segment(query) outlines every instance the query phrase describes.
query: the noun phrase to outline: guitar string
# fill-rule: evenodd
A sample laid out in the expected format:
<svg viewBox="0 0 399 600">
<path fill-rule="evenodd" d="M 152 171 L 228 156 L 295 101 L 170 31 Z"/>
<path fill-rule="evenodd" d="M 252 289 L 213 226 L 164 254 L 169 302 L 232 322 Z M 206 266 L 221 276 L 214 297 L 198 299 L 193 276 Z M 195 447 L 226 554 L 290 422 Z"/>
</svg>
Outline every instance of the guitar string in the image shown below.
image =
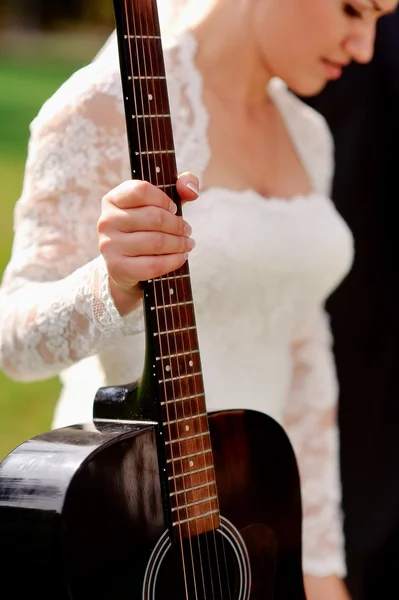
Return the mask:
<svg viewBox="0 0 399 600">
<path fill-rule="evenodd" d="M 181 305 L 179 295 L 179 280 L 175 277 L 168 275 L 166 279 L 161 278 L 161 283 L 163 304 L 165 305 L 164 283 L 166 282 L 170 293 L 172 280 L 176 294 L 176 306 L 179 317 L 179 324 L 176 328 L 175 320 L 174 307 L 170 307 L 173 331 L 180 329 L 181 344 L 184 355 L 183 363 L 185 364 L 185 369 L 187 389 L 190 390 L 190 376 L 187 366 L 188 358 L 185 348 L 183 325 L 181 314 Z M 187 425 L 186 401 L 181 402 L 183 417 L 183 425 L 186 433 L 182 436 L 180 429 L 180 423 L 175 424 L 177 442 L 180 450 L 181 455 L 194 453 L 197 449 L 196 444 L 193 440 L 186 440 L 189 436 L 186 431 L 191 431 Z M 165 85 L 162 89 L 166 92 L 166 96 L 160 93 L 160 110 L 158 110 L 158 96 L 155 92 L 155 81 L 153 82 L 154 88 L 154 95 L 156 106 L 156 112 L 164 115 L 168 115 L 171 120 L 170 108 L 167 93 L 167 85 L 165 79 Z M 162 127 L 160 124 L 160 119 L 157 119 L 158 139 L 162 140 L 161 127 L 163 130 L 164 145 L 169 139 L 173 140 L 173 136 L 171 122 L 168 129 L 165 116 L 161 119 Z M 200 570 L 204 594 L 206 597 L 206 589 L 197 517 L 194 521 L 198 546 L 198 553 L 200 565 Z M 158 13 L 155 2 L 150 0 L 154 33 L 160 36 Z M 164 76 L 165 73 L 163 55 L 155 51 L 156 74 Z M 167 181 L 175 185 L 176 173 L 169 158 L 167 161 Z M 183 389 L 179 358 L 178 355 L 175 360 L 177 375 L 180 386 L 180 398 L 183 398 L 186 394 Z M 189 423 L 193 424 L 192 403 L 191 398 L 189 401 Z M 192 565 L 194 581 L 196 580 L 195 567 L 195 563 L 191 546 Z M 152 60 L 152 53 L 148 44 L 151 66 L 151 71 L 154 72 L 154 66 Z M 191 491 L 194 487 L 193 477 L 190 470 L 189 475 Z M 177 410 L 177 405 L 175 402 L 175 416 L 178 417 Z M 186 516 L 189 517 L 190 513 L 186 505 Z M 179 505 L 178 496 L 176 496 L 176 500 L 177 508 Z M 174 369 L 171 369 L 171 376 L 174 377 Z M 189 325 L 189 321 L 187 318 L 184 324 Z M 190 331 L 187 334 L 190 340 Z M 189 535 L 190 543 L 191 545 L 191 535 Z M 168 304 L 173 304 L 172 299 Z M 187 494 L 185 500 L 187 506 Z M 161 45 L 160 51 L 163 52 Z M 188 397 L 192 396 L 189 392 Z M 158 43 L 161 44 L 161 38 Z M 190 524 L 188 528 L 190 531 Z"/>
<path fill-rule="evenodd" d="M 148 37 L 148 50 L 152 74 L 156 65 L 156 75 L 160 75 L 164 76 L 165 72 L 163 61 L 159 59 L 159 51 L 155 51 L 155 59 L 153 64 L 153 56 L 151 44 Z M 160 106 L 158 106 L 158 95 L 156 92 L 155 80 L 152 79 L 156 114 L 170 115 L 170 110 L 162 92 L 159 95 Z M 160 36 L 160 32 L 159 23 L 156 5 L 150 0 L 149 5 L 153 27 L 153 33 Z M 170 439 L 177 443 L 180 451 L 180 456 L 191 453 L 190 449 L 184 452 L 179 424 L 177 422 L 175 425 L 177 436 L 170 436 Z M 169 155 L 166 155 L 167 175 L 167 184 L 173 184 L 176 175 L 169 159 Z M 188 536 L 189 541 L 194 584 L 196 591 L 198 587 L 195 569 L 195 565 L 191 535 Z M 182 381 L 181 377 L 179 357 L 175 357 L 175 361 L 177 366 L 177 379 L 180 389 L 180 398 L 184 397 Z M 162 117 L 163 129 L 163 141 L 166 150 L 172 149 L 166 147 L 169 137 L 173 139 L 173 135 L 168 135 L 165 117 Z M 175 371 L 172 367 L 173 361 L 169 364 L 173 385 L 173 394 L 175 402 L 175 417 L 178 417 L 177 408 L 175 386 L 174 388 Z M 204 574 L 202 564 L 202 558 L 200 552 L 200 544 L 198 534 L 198 525 L 195 519 L 195 524 L 197 535 L 198 548 L 200 557 L 201 575 L 204 591 L 205 585 Z M 184 496 L 186 507 L 179 508 L 179 496 L 175 495 L 177 512 L 186 509 L 186 518 L 189 518 L 190 513 L 187 507 L 187 494 L 185 490 Z M 156 118 L 156 123 L 159 145 L 161 145 L 162 136 L 160 126 L 160 119 Z M 173 331 L 177 331 L 174 315 L 174 307 L 172 306 L 170 310 Z M 166 306 L 165 298 L 164 281 L 161 277 L 162 305 Z M 184 423 L 186 423 L 185 400 L 182 403 Z M 165 86 L 159 85 L 158 88 L 167 94 L 166 79 Z M 193 487 L 193 481 L 191 473 L 189 471 L 190 484 L 191 490 Z M 177 310 L 180 314 L 180 305 L 177 297 Z M 167 312 L 165 307 L 165 322 L 167 322 Z M 162 53 L 161 39 L 159 39 L 160 50 Z M 184 490 L 186 477 L 184 475 L 183 480 Z M 192 445 L 186 441 L 187 449 Z M 175 278 L 176 290 L 178 287 L 178 282 Z M 169 346 L 169 356 L 173 355 Z M 190 525 L 188 521 L 187 527 L 190 531 Z M 173 304 L 172 299 L 170 299 L 169 305 Z M 168 131 L 171 133 L 171 123 Z M 180 328 L 182 328 L 181 318 L 180 320 Z M 147 23 L 147 32 L 150 29 Z M 163 160 L 162 162 L 163 169 L 165 166 Z M 182 339 L 185 335 L 181 332 Z M 186 470 L 182 468 L 182 473 Z"/>
<path fill-rule="evenodd" d="M 209 503 L 209 511 L 211 514 L 212 529 L 218 577 L 221 596 L 223 598 L 222 586 L 218 552 L 216 539 L 214 514 L 212 514 L 212 501 L 209 499 L 212 497 L 211 490 L 211 484 L 209 482 L 208 471 L 204 471 L 207 486 Z M 201 417 L 199 421 L 200 425 L 200 433 L 205 435 L 201 435 L 202 455 L 204 462 L 205 467 L 205 450 L 209 450 L 205 448 L 204 437 L 207 432 L 210 443 L 209 421 L 207 416 L 205 417 Z M 190 391 L 189 396 L 193 396 L 196 407 L 196 414 L 198 415 L 205 411 L 199 409 L 198 390 L 196 377 L 192 378 L 190 376 L 187 380 L 189 390 L 191 388 L 191 379 L 193 379 L 194 387 L 194 395 Z M 185 323 L 189 323 L 187 304 L 180 303 L 178 282 L 176 280 L 176 288 L 178 297 L 178 301 L 180 324 L 180 329 L 182 329 L 182 316 L 180 310 L 180 306 L 183 306 L 183 310 L 185 311 Z M 215 598 L 213 579 L 213 573 L 210 556 L 208 540 L 208 535 L 205 534 L 206 545 L 207 549 L 207 554 L 212 592 L 212 597 Z M 189 349 L 191 352 L 188 357 L 185 351 L 185 360 L 190 362 L 195 365 L 195 360 L 193 355 L 190 334 L 188 334 L 189 338 Z M 211 443 L 210 444 L 211 455 L 213 470 L 212 469 L 213 474 L 212 481 L 215 482 L 216 478 L 214 466 L 214 460 Z M 227 561 L 224 541 L 224 537 L 222 535 L 222 543 L 226 573 L 227 575 Z M 216 485 L 216 500 L 218 512 L 220 516 L 220 508 Z M 202 420 L 205 418 L 207 426 L 207 431 L 203 432 Z M 183 332 L 181 333 L 183 350 L 186 351 Z M 201 547 L 199 547 L 200 560 L 201 564 L 201 570 L 203 570 L 202 563 L 202 556 Z M 165 114 L 169 112 L 163 105 L 162 108 L 162 113 Z M 165 132 L 164 138 L 167 139 L 165 123 L 163 119 L 164 132 Z M 175 173 L 171 174 L 169 169 L 169 180 L 172 181 L 172 177 L 175 176 Z M 190 401 L 191 421 L 193 416 L 192 411 L 192 401 Z M 228 581 L 229 598 L 231 598 L 231 593 L 229 583 Z M 169 276 L 167 276 L 167 282 L 174 279 Z M 156 13 L 156 6 L 153 5 L 154 10 Z M 200 357 L 199 351 L 196 356 Z M 183 296 L 187 296 L 184 292 L 183 290 Z M 202 392 L 204 392 L 203 384 L 202 386 Z M 197 350 L 198 348 L 198 339 L 197 341 Z M 167 164 L 170 168 L 170 163 Z M 204 400 L 203 403 L 206 409 Z M 186 363 L 186 371 L 187 367 L 187 362 Z M 158 73 L 160 72 L 158 67 Z M 204 503 L 206 505 L 206 499 Z M 204 399 L 204 394 L 202 396 Z M 193 307 L 194 312 L 194 304 Z M 200 359 L 199 362 L 201 364 Z"/>
<path fill-rule="evenodd" d="M 140 160 L 142 172 L 141 175 L 144 180 L 144 171 L 143 158 L 141 143 L 141 137 L 139 125 L 140 121 L 139 112 L 137 109 L 137 96 L 136 91 L 134 66 L 132 49 L 129 16 L 132 18 L 135 44 L 136 44 L 136 56 L 138 71 L 138 80 L 141 97 L 141 112 L 143 120 L 145 139 L 145 146 L 148 152 L 148 142 L 146 133 L 145 114 L 141 74 L 140 61 L 140 56 L 138 50 L 138 45 L 136 25 L 136 17 L 135 8 L 131 0 L 125 0 L 125 15 L 127 26 L 128 42 L 130 61 L 132 88 L 135 100 L 136 115 L 137 123 L 137 132 L 139 143 Z M 186 568 L 183 551 L 183 539 L 180 519 L 178 518 L 178 524 L 181 550 L 183 559 L 182 563 L 183 567 L 183 575 L 187 599 L 188 597 L 188 588 Z M 157 306 L 157 300 L 155 287 L 155 283 L 153 283 L 154 298 L 156 314 L 158 323 L 158 331 L 160 358 L 163 366 L 162 353 L 162 347 L 159 323 L 159 318 Z M 173 477 L 176 475 L 174 461 L 171 462 L 172 467 Z M 150 169 L 149 154 L 147 154 L 148 166 L 148 171 L 149 177 L 151 173 Z M 166 385 L 164 382 L 164 390 L 165 398 L 167 398 Z M 162 377 L 165 381 L 165 374 L 162 366 L 163 375 Z M 131 16 L 129 13 L 128 4 L 131 8 Z M 173 458 L 173 450 L 172 452 L 172 460 Z M 168 407 L 167 403 L 165 406 Z"/>
<path fill-rule="evenodd" d="M 156 97 L 154 74 L 152 71 L 152 77 L 148 74 L 145 48 L 144 35 L 149 36 L 152 32 L 153 27 L 149 26 L 147 18 L 147 11 L 148 5 L 144 4 L 138 12 L 138 20 L 140 28 L 140 33 L 136 23 L 136 16 L 133 11 L 137 58 L 139 71 L 139 80 L 142 100 L 142 106 L 143 114 L 148 114 L 148 120 L 143 116 L 143 127 L 146 140 L 147 151 L 149 151 L 149 147 L 147 135 L 147 123 L 149 119 L 153 147 L 153 151 L 157 150 L 155 143 L 153 127 L 153 116 L 151 108 L 152 102 Z M 159 335 L 159 342 L 162 376 L 165 400 L 167 403 L 168 397 L 166 380 L 167 378 L 163 354 L 162 341 L 160 322 L 160 307 L 158 306 L 157 287 L 156 282 L 152 281 L 153 292 L 155 304 L 155 309 Z M 182 561 L 184 566 L 184 577 L 187 599 L 188 595 L 187 567 L 185 563 L 184 546 L 182 529 L 179 511 L 177 511 L 177 522 L 179 523 L 180 543 L 182 557 Z M 166 184 L 163 174 L 163 170 L 158 168 L 156 156 L 154 153 L 153 165 L 156 184 L 159 188 L 160 183 L 159 179 L 163 179 L 163 184 Z M 174 450 L 172 444 L 170 444 L 170 453 L 173 476 L 176 490 L 176 470 Z M 168 425 L 169 439 L 172 439 L 170 423 L 169 406 L 166 402 L 166 410 Z M 148 107 L 148 111 L 145 110 L 143 89 L 145 84 L 146 88 Z M 143 64 L 143 74 L 140 58 L 138 35 L 140 35 Z M 165 333 L 168 346 L 168 353 L 171 354 L 170 349 L 170 341 L 169 334 Z M 194 564 L 191 539 L 189 538 L 190 551 L 192 564 Z M 163 312 L 166 330 L 168 330 L 166 311 L 164 307 Z M 153 81 L 153 95 L 150 95 L 149 84 L 150 79 Z M 142 14 L 143 10 L 146 24 L 146 31 L 143 31 Z M 149 169 L 149 178 L 151 182 L 150 155 L 147 153 Z M 194 575 L 194 586 L 196 599 L 198 599 L 196 579 Z M 172 379 L 172 389 L 173 397 L 176 397 L 174 381 Z M 160 162 L 163 168 L 164 160 L 164 155 L 160 154 Z M 180 458 L 181 471 L 184 472 L 184 464 L 182 458 Z M 159 151 L 162 151 L 161 140 L 159 137 L 158 142 Z M 183 479 L 183 488 L 186 497 L 184 478 Z M 162 171 L 162 177 L 158 176 Z M 165 306 L 164 300 L 161 305 Z M 145 38 L 149 41 L 149 37 Z"/>
</svg>

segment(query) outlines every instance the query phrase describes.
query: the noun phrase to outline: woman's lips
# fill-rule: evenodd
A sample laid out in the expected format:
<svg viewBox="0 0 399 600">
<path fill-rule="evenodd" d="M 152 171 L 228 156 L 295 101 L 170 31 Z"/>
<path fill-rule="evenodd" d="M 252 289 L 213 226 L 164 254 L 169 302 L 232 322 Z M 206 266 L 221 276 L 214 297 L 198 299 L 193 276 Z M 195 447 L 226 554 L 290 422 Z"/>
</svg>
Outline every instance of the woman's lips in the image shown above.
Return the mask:
<svg viewBox="0 0 399 600">
<path fill-rule="evenodd" d="M 342 63 L 334 62 L 327 59 L 322 59 L 322 62 L 328 79 L 332 79 L 332 80 L 340 78 L 342 74 L 344 66 Z"/>
</svg>

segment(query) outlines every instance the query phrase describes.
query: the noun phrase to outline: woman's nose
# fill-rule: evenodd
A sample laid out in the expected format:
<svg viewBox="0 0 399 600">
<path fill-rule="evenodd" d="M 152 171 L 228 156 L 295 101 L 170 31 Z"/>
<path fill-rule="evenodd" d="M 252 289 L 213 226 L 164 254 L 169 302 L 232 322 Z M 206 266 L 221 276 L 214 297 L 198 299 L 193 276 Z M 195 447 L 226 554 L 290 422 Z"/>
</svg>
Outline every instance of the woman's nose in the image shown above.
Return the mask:
<svg viewBox="0 0 399 600">
<path fill-rule="evenodd" d="M 376 30 L 375 24 L 368 26 L 367 31 L 350 36 L 346 42 L 345 47 L 346 52 L 351 56 L 353 60 L 359 63 L 367 63 L 372 60 L 374 53 Z"/>
</svg>

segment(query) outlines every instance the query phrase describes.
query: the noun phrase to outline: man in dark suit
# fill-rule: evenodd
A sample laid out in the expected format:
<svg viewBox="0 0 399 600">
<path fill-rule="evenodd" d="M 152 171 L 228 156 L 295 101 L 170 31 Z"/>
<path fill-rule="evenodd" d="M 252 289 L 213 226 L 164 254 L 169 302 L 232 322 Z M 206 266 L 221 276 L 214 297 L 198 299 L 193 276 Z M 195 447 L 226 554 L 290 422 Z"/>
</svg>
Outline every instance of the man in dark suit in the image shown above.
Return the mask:
<svg viewBox="0 0 399 600">
<path fill-rule="evenodd" d="M 337 207 L 354 233 L 356 248 L 355 268 L 329 302 L 328 307 L 331 316 L 340 389 L 340 415 L 343 492 L 343 505 L 346 516 L 348 583 L 353 600 L 382 600 L 399 597 L 399 10 L 393 15 L 383 18 L 379 26 L 374 60 L 368 65 L 351 65 L 340 80 L 329 85 L 319 97 L 307 101 L 326 117 L 334 136 L 336 148 L 336 173 L 333 195 Z"/>
</svg>

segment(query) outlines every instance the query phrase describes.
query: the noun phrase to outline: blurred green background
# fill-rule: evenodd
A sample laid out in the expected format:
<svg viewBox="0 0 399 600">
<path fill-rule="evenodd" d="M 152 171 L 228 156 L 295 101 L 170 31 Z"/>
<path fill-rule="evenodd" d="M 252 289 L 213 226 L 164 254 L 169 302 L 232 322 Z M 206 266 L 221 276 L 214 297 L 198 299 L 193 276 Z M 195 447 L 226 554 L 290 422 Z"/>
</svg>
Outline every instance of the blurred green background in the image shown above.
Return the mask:
<svg viewBox="0 0 399 600">
<path fill-rule="evenodd" d="M 13 233 L 12 223 L 14 205 L 20 194 L 29 136 L 29 124 L 35 116 L 43 103 L 74 71 L 90 61 L 107 38 L 113 27 L 112 0 L 60 0 L 51 3 L 44 0 L 11 0 L 0 8 L 0 166 L 1 200 L 0 237 L 0 277 L 9 259 Z M 52 413 L 60 388 L 58 380 L 27 384 L 13 382 L 0 372 L 0 460 L 17 445 L 23 441 L 48 429 L 51 423 Z"/>
</svg>

